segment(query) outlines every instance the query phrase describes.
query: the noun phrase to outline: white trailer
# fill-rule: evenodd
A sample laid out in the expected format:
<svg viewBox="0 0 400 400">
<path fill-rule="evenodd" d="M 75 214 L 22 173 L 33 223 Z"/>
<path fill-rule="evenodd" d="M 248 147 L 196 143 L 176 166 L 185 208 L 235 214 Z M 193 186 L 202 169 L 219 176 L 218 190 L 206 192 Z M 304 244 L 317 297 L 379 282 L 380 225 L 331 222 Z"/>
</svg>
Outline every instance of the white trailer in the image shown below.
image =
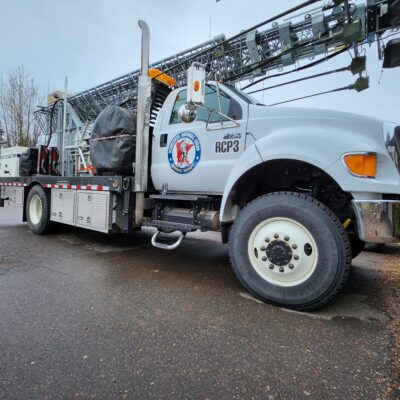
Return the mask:
<svg viewBox="0 0 400 400">
<path fill-rule="evenodd" d="M 16 147 L 0 148 L 0 177 L 19 177 L 19 159 L 20 155 L 28 150 L 28 147 L 17 146 Z"/>
</svg>

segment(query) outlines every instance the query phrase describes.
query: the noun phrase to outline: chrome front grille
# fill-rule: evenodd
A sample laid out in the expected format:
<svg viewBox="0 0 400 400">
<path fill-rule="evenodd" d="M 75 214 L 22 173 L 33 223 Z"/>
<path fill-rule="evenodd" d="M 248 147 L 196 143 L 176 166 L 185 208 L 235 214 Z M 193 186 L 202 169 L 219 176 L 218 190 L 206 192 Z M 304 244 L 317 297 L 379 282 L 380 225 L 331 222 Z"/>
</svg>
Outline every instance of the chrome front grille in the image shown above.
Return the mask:
<svg viewBox="0 0 400 400">
<path fill-rule="evenodd" d="M 400 173 L 400 126 L 399 126 L 395 128 L 394 143 L 395 151 L 394 160 L 396 165 Z"/>
<path fill-rule="evenodd" d="M 384 135 L 385 133 L 385 142 L 387 149 L 395 164 L 400 173 L 400 126 L 393 126 L 386 125 Z"/>
</svg>

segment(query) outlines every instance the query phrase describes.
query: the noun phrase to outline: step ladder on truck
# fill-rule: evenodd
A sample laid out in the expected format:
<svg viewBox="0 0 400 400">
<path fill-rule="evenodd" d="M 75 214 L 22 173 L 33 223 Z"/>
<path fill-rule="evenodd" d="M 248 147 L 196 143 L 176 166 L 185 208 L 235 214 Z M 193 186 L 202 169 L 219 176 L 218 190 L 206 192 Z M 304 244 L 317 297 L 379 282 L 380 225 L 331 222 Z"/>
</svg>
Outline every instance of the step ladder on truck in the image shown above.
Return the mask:
<svg viewBox="0 0 400 400">
<path fill-rule="evenodd" d="M 400 2 L 396 0 L 334 1 L 328 4 L 317 0 L 310 0 L 290 9 L 228 39 L 221 36 L 149 66 L 150 30 L 144 21 L 139 22 L 142 33 L 142 60 L 140 70 L 69 97 L 67 87 L 35 114 L 46 138 L 46 144 L 21 155 L 20 176 L 0 178 L 1 206 L 7 201 L 23 206 L 23 217 L 32 232 L 41 235 L 49 232 L 59 223 L 110 234 L 130 233 L 145 227 L 155 228 L 152 244 L 158 249 L 173 250 L 180 246 L 188 232 L 221 232 L 222 242 L 228 244 L 233 268 L 241 283 L 252 295 L 266 302 L 300 310 L 316 309 L 328 303 L 342 288 L 349 274 L 352 259 L 361 252 L 365 243 L 400 243 L 400 128 L 397 124 L 347 113 L 309 109 L 264 106 L 234 84 L 246 80 L 248 88 L 267 79 L 310 69 L 346 52 L 353 56 L 347 67 L 310 76 L 304 80 L 346 71 L 357 77 L 355 83 L 331 90 L 367 90 L 366 59 L 360 49 L 364 45 L 378 43 L 378 53 L 386 68 L 400 67 L 400 43 L 398 39 L 386 40 L 400 28 Z M 16 188 L 12 195 L 6 188 Z M 287 20 L 282 18 L 301 12 Z M 308 8 L 319 2 L 318 8 Z"/>
</svg>

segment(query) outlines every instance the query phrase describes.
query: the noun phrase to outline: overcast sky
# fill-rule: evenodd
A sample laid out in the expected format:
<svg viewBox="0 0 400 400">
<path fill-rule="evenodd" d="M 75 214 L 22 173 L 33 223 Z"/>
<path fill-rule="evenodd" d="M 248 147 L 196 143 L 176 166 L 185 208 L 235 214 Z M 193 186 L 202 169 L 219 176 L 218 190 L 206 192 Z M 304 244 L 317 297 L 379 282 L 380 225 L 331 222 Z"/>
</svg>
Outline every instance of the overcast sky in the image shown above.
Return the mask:
<svg viewBox="0 0 400 400">
<path fill-rule="evenodd" d="M 0 73 L 5 73 L 11 67 L 23 64 L 45 93 L 49 90 L 63 89 L 65 74 L 69 77 L 70 91 L 78 92 L 137 69 L 140 61 L 140 31 L 137 25 L 137 19 L 145 19 L 151 27 L 151 61 L 155 61 L 208 40 L 210 16 L 212 19 L 212 36 L 222 33 L 229 37 L 294 5 L 299 4 L 301 0 L 270 1 L 262 0 L 222 0 L 217 3 L 213 0 L 190 1 L 186 0 L 66 0 L 0 0 Z M 371 49 L 367 49 L 369 74 L 371 78 L 371 89 L 360 94 L 348 91 L 293 103 L 293 106 L 327 108 L 355 112 L 399 122 L 400 69 L 386 70 L 379 85 L 381 66 L 375 44 Z M 349 72 L 329 77 L 270 91 L 257 97 L 267 104 L 351 84 L 356 80 Z M 348 65 L 351 60 L 347 54 L 332 62 L 326 63 L 313 70 L 319 72 Z M 309 74 L 309 72 L 288 76 L 293 79 Z M 277 84 L 280 80 L 269 80 L 267 85 Z"/>
</svg>

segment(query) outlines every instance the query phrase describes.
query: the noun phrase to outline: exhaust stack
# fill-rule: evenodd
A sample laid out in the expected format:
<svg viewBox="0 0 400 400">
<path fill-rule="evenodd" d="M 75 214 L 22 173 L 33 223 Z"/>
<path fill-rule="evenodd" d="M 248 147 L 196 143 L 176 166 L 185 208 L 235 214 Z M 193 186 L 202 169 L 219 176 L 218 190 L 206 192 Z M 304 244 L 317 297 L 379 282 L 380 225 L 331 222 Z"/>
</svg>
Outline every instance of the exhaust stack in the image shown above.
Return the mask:
<svg viewBox="0 0 400 400">
<path fill-rule="evenodd" d="M 147 190 L 148 180 L 148 164 L 149 142 L 149 126 L 151 99 L 151 79 L 148 75 L 149 65 L 150 39 L 150 30 L 148 25 L 145 21 L 139 20 L 138 23 L 142 31 L 141 67 L 141 75 L 139 76 L 138 89 L 137 116 L 136 158 L 135 163 L 135 189 L 136 193 L 135 214 L 135 224 L 139 226 L 142 224 L 144 216 L 144 195 Z"/>
</svg>

